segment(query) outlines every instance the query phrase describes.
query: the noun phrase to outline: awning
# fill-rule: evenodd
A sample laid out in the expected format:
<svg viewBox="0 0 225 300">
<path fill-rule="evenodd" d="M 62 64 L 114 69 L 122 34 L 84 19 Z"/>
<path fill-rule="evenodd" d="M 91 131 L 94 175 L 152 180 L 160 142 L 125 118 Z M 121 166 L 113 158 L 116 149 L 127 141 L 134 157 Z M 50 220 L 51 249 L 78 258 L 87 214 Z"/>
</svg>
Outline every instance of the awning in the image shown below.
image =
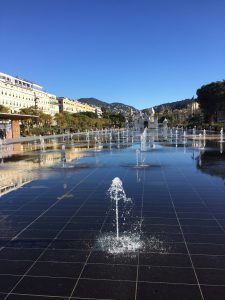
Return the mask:
<svg viewBox="0 0 225 300">
<path fill-rule="evenodd" d="M 24 120 L 34 118 L 36 119 L 40 117 L 33 115 L 18 114 L 4 113 L 0 113 L 0 120 Z"/>
</svg>

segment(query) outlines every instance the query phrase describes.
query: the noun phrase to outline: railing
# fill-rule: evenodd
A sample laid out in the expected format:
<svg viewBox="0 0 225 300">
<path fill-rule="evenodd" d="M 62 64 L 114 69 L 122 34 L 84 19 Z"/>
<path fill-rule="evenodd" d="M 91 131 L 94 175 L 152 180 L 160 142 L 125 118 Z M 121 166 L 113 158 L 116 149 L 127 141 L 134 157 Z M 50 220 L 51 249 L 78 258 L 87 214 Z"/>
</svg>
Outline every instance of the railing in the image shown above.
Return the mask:
<svg viewBox="0 0 225 300">
<path fill-rule="evenodd" d="M 94 130 L 71 133 L 57 134 L 41 136 L 44 139 L 49 139 L 66 138 L 70 138 L 71 136 L 76 137 L 87 136 L 85 135 L 89 134 L 89 136 L 102 132 L 103 133 L 108 132 L 106 133 L 122 131 L 126 130 L 124 129 L 115 129 L 111 130 L 110 129 L 106 130 L 98 130 L 94 131 Z M 13 144 L 17 143 L 30 142 L 40 140 L 40 135 L 36 135 L 38 136 L 21 137 L 16 139 L 5 139 L 3 142 L 3 144 L 7 145 L 8 144 Z"/>
</svg>

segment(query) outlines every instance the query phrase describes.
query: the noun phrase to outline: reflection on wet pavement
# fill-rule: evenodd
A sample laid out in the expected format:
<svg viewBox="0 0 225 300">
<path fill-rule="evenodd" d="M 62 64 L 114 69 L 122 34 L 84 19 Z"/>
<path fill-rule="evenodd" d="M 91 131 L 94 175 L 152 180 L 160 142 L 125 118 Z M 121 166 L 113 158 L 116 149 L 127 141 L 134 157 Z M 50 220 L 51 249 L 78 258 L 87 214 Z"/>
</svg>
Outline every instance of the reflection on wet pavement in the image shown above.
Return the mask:
<svg viewBox="0 0 225 300">
<path fill-rule="evenodd" d="M 0 209 L 0 299 L 155 299 L 224 299 L 225 287 L 225 191 L 224 183 L 225 173 L 225 156 L 219 140 L 203 139 L 203 137 L 169 136 L 147 137 L 144 151 L 146 168 L 136 168 L 136 150 L 140 148 L 139 142 L 110 141 L 110 144 L 102 143 L 98 150 L 95 143 L 90 144 L 88 149 L 70 141 L 46 141 L 44 150 L 40 150 L 40 145 L 34 143 L 26 144 L 8 145 L 1 151 L 0 178 L 1 188 Z M 104 245 L 99 246 L 99 238 L 102 244 L 116 234 L 115 219 L 115 207 L 105 195 L 114 177 L 121 178 L 124 189 L 132 200 L 132 208 L 124 221 L 123 216 L 118 215 L 119 228 L 122 236 L 132 236 L 133 225 L 137 223 L 141 241 L 146 247 L 127 249 L 130 251 L 106 251 Z M 65 154 L 61 149 L 65 144 Z"/>
</svg>

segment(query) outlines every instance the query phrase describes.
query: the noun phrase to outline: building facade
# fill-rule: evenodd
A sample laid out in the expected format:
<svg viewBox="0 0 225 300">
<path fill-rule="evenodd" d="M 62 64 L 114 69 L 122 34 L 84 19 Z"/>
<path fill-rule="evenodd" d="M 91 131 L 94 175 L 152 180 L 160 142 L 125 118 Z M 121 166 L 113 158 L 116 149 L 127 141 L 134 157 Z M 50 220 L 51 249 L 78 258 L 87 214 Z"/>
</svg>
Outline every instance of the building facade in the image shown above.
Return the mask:
<svg viewBox="0 0 225 300">
<path fill-rule="evenodd" d="M 193 102 L 187 105 L 187 109 L 189 110 L 190 114 L 194 116 L 195 115 L 200 113 L 200 107 L 198 102 L 197 101 L 193 101 Z"/>
<path fill-rule="evenodd" d="M 23 108 L 27 108 L 32 106 L 37 108 L 43 110 L 43 112 L 51 115 L 55 115 L 55 113 L 59 112 L 58 102 L 55 95 L 42 91 L 43 87 L 30 81 L 15 77 L 2 73 L 0 73 L 0 105 L 6 106 L 10 109 L 12 113 L 17 113 Z"/>
<path fill-rule="evenodd" d="M 59 112 L 67 112 L 74 113 L 89 112 L 96 113 L 99 115 L 101 115 L 102 114 L 101 109 L 91 106 L 85 103 L 82 103 L 76 100 L 71 99 L 64 97 L 57 97 L 59 108 Z"/>
<path fill-rule="evenodd" d="M 102 115 L 102 111 L 100 107 L 92 106 L 85 103 L 82 103 L 77 100 L 66 98 L 68 97 L 57 97 L 57 96 L 43 91 L 43 87 L 31 81 L 23 79 L 19 77 L 14 77 L 10 75 L 0 72 L 0 104 L 8 108 L 11 113 L 19 113 L 21 109 L 25 108 L 34 107 L 37 109 L 41 109 L 44 113 L 49 114 L 53 116 L 57 113 L 65 111 L 71 113 L 89 112 L 96 113 L 100 118 Z"/>
<path fill-rule="evenodd" d="M 153 108 L 152 107 L 150 116 L 145 113 L 141 111 L 134 113 L 132 113 L 131 120 L 129 123 L 129 127 L 134 129 L 135 130 L 142 131 L 146 128 L 153 129 L 158 129 L 159 124 L 158 123 L 158 119 L 156 115 L 155 117 L 155 112 Z"/>
</svg>

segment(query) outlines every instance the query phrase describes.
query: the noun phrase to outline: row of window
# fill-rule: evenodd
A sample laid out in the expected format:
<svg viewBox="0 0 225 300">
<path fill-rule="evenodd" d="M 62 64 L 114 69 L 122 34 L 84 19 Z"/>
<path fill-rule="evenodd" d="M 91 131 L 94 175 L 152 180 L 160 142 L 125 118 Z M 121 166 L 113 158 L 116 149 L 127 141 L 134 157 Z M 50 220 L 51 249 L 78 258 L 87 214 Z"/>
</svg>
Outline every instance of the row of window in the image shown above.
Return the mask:
<svg viewBox="0 0 225 300">
<path fill-rule="evenodd" d="M 5 92 L 2 90 L 1 93 L 1 95 L 6 96 L 12 97 L 10 96 L 17 98 L 29 101 L 34 101 L 34 98 L 30 98 L 20 95 L 22 96 L 15 94 L 13 94 Z M 42 99 L 40 100 L 39 98 L 40 102 L 42 102 L 44 104 L 49 105 L 50 103 L 50 102 L 42 100 Z"/>
<path fill-rule="evenodd" d="M 26 100 L 32 100 L 34 99 L 30 98 L 24 96 L 21 96 L 17 94 L 12 94 L 9 92 L 8 94 L 5 90 L 5 93 L 2 89 L 1 93 L 2 95 L 15 97 L 16 98 L 20 98 Z"/>
<path fill-rule="evenodd" d="M 33 96 L 34 96 L 34 95 L 38 97 L 43 98 L 43 96 L 48 99 L 50 98 L 52 100 L 56 100 L 56 97 L 55 97 L 51 95 L 49 95 L 43 92 L 42 93 L 40 92 L 30 91 L 30 93 L 26 91 L 25 92 L 23 87 L 20 87 L 22 88 L 16 87 L 17 91 L 23 93 L 23 94 L 27 94 Z M 9 88 L 5 87 L 10 91 L 7 93 L 6 91 L 5 93 L 11 96 L 11 94 L 14 98 L 14 93 L 11 92 L 14 92 L 9 90 L 15 88 L 14 87 L 13 85 Z M 3 89 L 2 91 L 2 95 L 4 93 Z M 16 93 L 15 96 L 16 98 Z"/>
<path fill-rule="evenodd" d="M 14 102 L 5 100 L 1 100 L 3 101 L 0 101 L 0 104 L 5 105 L 13 105 L 19 107 L 25 107 L 23 108 L 27 107 L 31 107 L 30 106 L 29 104 L 22 103 L 24 104 L 16 102 Z"/>
<path fill-rule="evenodd" d="M 32 106 L 31 105 L 27 103 L 21 103 L 13 101 L 4 100 L 3 98 L 2 102 L 0 98 L 0 104 L 4 105 L 8 106 L 7 105 L 19 107 L 25 107 L 23 108 L 28 107 Z M 47 107 L 41 106 L 37 106 L 42 109 L 46 108 Z M 49 105 L 51 106 L 49 107 L 53 109 L 54 107 L 53 105 Z"/>
</svg>

